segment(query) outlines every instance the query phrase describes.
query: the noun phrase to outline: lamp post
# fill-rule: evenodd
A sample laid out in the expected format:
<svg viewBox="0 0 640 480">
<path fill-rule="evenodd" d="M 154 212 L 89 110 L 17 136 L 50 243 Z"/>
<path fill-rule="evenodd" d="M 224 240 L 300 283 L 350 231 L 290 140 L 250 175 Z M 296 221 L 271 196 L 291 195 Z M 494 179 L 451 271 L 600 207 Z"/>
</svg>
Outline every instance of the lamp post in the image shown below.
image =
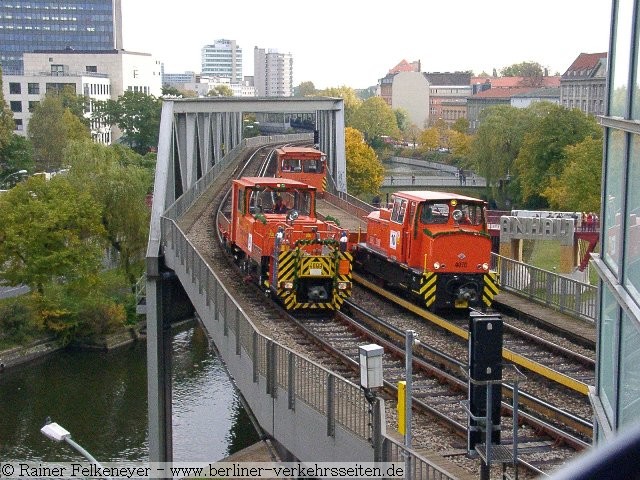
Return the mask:
<svg viewBox="0 0 640 480">
<path fill-rule="evenodd" d="M 98 466 L 98 467 L 102 472 L 103 468 L 102 465 L 85 449 L 71 438 L 71 433 L 55 422 L 51 422 L 48 417 L 45 425 L 41 428 L 41 432 L 47 437 L 55 441 L 59 442 L 63 441 L 67 443 L 79 453 L 92 463 Z M 109 477 L 104 477 L 108 480 L 112 479 Z"/>
<path fill-rule="evenodd" d="M 0 185 L 5 185 L 8 179 L 14 176 L 19 176 L 27 174 L 27 170 L 22 169 L 15 172 L 11 173 L 7 175 L 0 181 Z"/>
</svg>

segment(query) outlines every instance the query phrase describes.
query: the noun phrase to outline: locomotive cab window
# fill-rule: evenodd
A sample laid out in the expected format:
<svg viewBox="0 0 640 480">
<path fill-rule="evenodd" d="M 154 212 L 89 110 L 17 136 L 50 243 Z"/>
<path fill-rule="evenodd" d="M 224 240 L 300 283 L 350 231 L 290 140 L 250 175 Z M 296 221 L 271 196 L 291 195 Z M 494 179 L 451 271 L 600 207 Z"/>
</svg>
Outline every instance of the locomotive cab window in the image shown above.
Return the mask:
<svg viewBox="0 0 640 480">
<path fill-rule="evenodd" d="M 245 191 L 244 189 L 240 189 L 238 190 L 237 201 L 237 209 L 240 213 L 244 214 L 245 212 Z"/>
<path fill-rule="evenodd" d="M 449 205 L 445 203 L 430 202 L 423 205 L 420 221 L 424 224 L 446 224 L 448 220 L 449 214 Z"/>
<path fill-rule="evenodd" d="M 320 159 L 313 159 L 303 162 L 303 169 L 304 173 L 323 173 L 323 168 L 324 162 Z"/>
<path fill-rule="evenodd" d="M 483 209 L 481 205 L 477 204 L 468 204 L 460 203 L 454 208 L 460 211 L 460 213 L 454 216 L 454 220 L 459 224 L 464 225 L 469 225 L 478 226 L 483 225 L 484 221 Z M 459 220 L 455 220 L 457 216 Z"/>
<path fill-rule="evenodd" d="M 282 171 L 300 172 L 302 170 L 301 167 L 301 161 L 298 159 L 284 159 L 282 165 Z"/>
<path fill-rule="evenodd" d="M 408 202 L 406 199 L 396 198 L 394 200 L 392 213 L 391 214 L 391 221 L 399 223 L 404 223 L 405 214 L 407 209 Z"/>
</svg>

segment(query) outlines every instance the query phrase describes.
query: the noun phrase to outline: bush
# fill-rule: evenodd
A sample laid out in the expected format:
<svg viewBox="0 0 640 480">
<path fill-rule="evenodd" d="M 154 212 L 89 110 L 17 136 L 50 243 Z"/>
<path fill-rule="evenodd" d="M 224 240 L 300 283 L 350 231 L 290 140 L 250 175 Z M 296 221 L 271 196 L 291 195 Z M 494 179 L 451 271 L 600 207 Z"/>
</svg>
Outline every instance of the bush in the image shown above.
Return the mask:
<svg viewBox="0 0 640 480">
<path fill-rule="evenodd" d="M 8 344 L 21 344 L 26 342 L 39 332 L 33 322 L 33 310 L 30 302 L 25 302 L 23 297 L 17 297 L 4 300 L 0 303 L 0 340 Z"/>
</svg>

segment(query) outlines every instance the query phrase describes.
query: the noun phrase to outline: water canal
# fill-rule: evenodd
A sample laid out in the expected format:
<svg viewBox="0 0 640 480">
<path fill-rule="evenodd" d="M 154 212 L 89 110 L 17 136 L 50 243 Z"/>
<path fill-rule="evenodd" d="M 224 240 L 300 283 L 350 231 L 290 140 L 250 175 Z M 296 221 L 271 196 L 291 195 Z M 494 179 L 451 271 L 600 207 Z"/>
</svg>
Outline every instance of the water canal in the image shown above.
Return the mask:
<svg viewBox="0 0 640 480">
<path fill-rule="evenodd" d="M 71 432 L 72 438 L 90 452 L 99 462 L 148 461 L 148 437 L 146 347 L 144 341 L 108 352 L 68 351 L 52 354 L 27 365 L 14 368 L 0 374 L 0 458 L 4 461 L 74 461 L 83 459 L 65 443 L 54 443 L 39 432 L 47 416 Z M 192 322 L 174 331 L 173 346 L 173 439 L 174 461 L 217 461 L 257 441 L 258 437 L 220 360 L 211 349 L 206 335 L 199 325 Z"/>
</svg>

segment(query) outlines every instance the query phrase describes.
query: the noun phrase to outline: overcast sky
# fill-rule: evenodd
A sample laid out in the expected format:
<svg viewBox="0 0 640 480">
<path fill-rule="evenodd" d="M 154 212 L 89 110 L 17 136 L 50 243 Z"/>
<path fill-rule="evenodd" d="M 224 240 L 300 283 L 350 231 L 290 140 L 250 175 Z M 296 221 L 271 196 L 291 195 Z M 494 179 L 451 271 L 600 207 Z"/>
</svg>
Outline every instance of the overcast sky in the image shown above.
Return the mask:
<svg viewBox="0 0 640 480">
<path fill-rule="evenodd" d="M 344 85 L 354 88 L 364 88 L 374 85 L 402 60 L 421 61 L 422 71 L 433 72 L 472 70 L 476 75 L 525 61 L 538 62 L 552 73 L 563 73 L 580 53 L 608 52 L 611 0 L 539 0 L 532 2 L 517 0 L 495 0 L 484 2 L 465 0 L 395 0 L 388 2 L 349 0 L 326 0 L 319 2 L 280 0 L 267 1 L 243 0 L 238 1 L 190 0 L 122 0 L 124 49 L 131 51 L 150 53 L 164 63 L 166 73 L 199 72 L 201 47 L 218 39 L 234 39 L 243 51 L 243 75 L 253 75 L 253 51 L 255 46 L 293 55 L 293 86 L 309 80 L 319 89 Z"/>
</svg>

